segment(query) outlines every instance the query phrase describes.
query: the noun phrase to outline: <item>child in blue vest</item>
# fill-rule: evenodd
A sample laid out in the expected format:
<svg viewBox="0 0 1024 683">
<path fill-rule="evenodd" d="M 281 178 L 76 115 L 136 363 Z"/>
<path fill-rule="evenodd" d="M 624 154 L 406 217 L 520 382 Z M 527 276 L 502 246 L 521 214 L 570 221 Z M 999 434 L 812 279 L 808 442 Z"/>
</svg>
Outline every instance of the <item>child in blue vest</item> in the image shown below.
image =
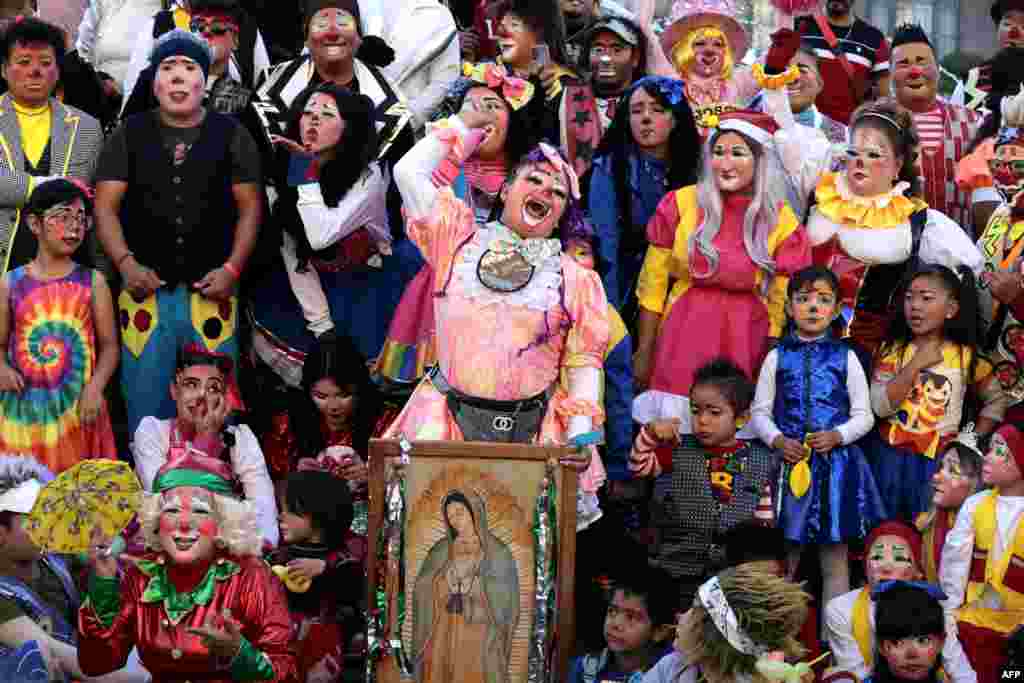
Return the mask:
<svg viewBox="0 0 1024 683">
<path fill-rule="evenodd" d="M 785 336 L 767 356 L 761 369 L 752 410 L 752 428 L 763 441 L 780 453 L 786 464 L 780 472 L 779 486 L 781 503 L 778 523 L 793 548 L 787 566 L 792 577 L 804 546 L 817 546 L 824 581 L 822 604 L 850 590 L 847 542 L 862 539 L 884 515 L 884 507 L 871 470 L 860 447 L 854 443 L 870 431 L 874 423 L 866 374 L 852 348 L 831 329 L 839 319 L 839 283 L 835 274 L 823 267 L 812 267 L 797 272 L 788 283 L 786 310 L 789 322 Z"/>
<path fill-rule="evenodd" d="M 672 650 L 672 639 L 674 632 L 676 589 L 670 576 L 662 570 L 645 566 L 613 581 L 604 622 L 605 649 L 576 658 L 571 665 L 567 683 L 599 683 L 618 682 L 639 683 L 645 673 Z"/>
</svg>

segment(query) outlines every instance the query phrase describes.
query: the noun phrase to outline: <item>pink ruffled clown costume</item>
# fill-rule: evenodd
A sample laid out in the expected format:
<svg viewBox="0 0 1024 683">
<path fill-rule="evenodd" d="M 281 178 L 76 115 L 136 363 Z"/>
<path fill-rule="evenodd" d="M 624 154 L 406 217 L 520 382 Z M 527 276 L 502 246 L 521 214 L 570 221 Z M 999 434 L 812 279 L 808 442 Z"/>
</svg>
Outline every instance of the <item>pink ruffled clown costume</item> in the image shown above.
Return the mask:
<svg viewBox="0 0 1024 683">
<path fill-rule="evenodd" d="M 604 417 L 601 399 L 601 371 L 610 333 L 607 301 L 598 275 L 563 253 L 560 239 L 545 237 L 524 238 L 500 221 L 479 225 L 470 206 L 455 197 L 450 188 L 437 189 L 430 176 L 457 142 L 451 135 L 429 134 L 395 168 L 395 177 L 406 207 L 408 233 L 434 271 L 434 312 L 437 325 L 437 370 L 423 379 L 384 437 L 417 440 L 465 440 L 464 432 L 449 406 L 452 390 L 469 404 L 479 403 L 487 409 L 517 404 L 528 408 L 546 400 L 537 433 L 528 439 L 536 443 L 566 444 L 601 427 Z M 531 274 L 525 283 L 511 291 L 502 291 L 486 273 L 489 261 L 519 254 Z M 597 453 L 581 477 L 581 527 L 600 516 L 595 494 L 606 476 Z M 530 162 L 559 168 L 577 195 L 575 174 L 554 149 L 543 145 L 527 155 Z M 461 138 L 470 132 L 458 116 L 447 120 Z M 581 218 L 570 200 L 560 226 Z"/>
</svg>

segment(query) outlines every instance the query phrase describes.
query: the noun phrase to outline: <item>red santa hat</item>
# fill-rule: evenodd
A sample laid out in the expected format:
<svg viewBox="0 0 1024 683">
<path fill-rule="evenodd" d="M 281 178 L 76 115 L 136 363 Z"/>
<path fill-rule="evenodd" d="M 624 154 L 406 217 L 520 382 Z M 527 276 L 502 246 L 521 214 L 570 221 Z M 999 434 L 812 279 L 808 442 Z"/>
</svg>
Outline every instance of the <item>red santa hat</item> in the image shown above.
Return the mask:
<svg viewBox="0 0 1024 683">
<path fill-rule="evenodd" d="M 743 110 L 724 114 L 719 117 L 717 128 L 719 132 L 731 131 L 740 133 L 763 146 L 771 144 L 774 134 L 779 130 L 779 126 L 770 115 L 758 112 Z"/>
</svg>

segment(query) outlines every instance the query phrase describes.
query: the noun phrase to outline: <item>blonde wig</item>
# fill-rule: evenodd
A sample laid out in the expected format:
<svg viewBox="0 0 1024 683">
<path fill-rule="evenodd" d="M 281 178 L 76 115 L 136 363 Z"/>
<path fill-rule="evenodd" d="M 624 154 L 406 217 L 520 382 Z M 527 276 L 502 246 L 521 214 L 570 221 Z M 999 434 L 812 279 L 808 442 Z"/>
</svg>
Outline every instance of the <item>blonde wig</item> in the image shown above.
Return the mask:
<svg viewBox="0 0 1024 683">
<path fill-rule="evenodd" d="M 810 597 L 800 586 L 777 575 L 772 562 L 752 562 L 721 572 L 718 578 L 729 605 L 737 617 L 740 628 L 758 645 L 770 651 L 782 651 L 788 659 L 801 657 L 806 651 L 796 638 L 807 616 Z M 676 648 L 682 655 L 688 667 L 698 665 L 709 683 L 725 683 L 740 675 L 763 680 L 754 668 L 758 657 L 737 651 L 719 630 L 698 599 L 691 610 L 684 615 L 677 630 Z"/>
<path fill-rule="evenodd" d="M 262 537 L 258 527 L 255 509 L 250 502 L 210 492 L 213 512 L 218 524 L 218 535 L 215 541 L 217 546 L 236 556 L 260 556 L 262 549 Z M 142 534 L 146 547 L 151 550 L 159 551 L 161 547 L 159 537 L 159 520 L 164 496 L 173 493 L 174 488 L 162 493 L 146 493 L 138 515 Z"/>
<path fill-rule="evenodd" d="M 694 44 L 699 40 L 704 39 L 708 40 L 719 39 L 724 42 L 724 55 L 721 76 L 727 80 L 731 77 L 734 65 L 734 60 L 727 36 L 722 30 L 714 26 L 705 26 L 692 30 L 684 39 L 679 41 L 672 49 L 671 59 L 679 74 L 685 77 L 693 66 L 695 58 Z"/>
</svg>

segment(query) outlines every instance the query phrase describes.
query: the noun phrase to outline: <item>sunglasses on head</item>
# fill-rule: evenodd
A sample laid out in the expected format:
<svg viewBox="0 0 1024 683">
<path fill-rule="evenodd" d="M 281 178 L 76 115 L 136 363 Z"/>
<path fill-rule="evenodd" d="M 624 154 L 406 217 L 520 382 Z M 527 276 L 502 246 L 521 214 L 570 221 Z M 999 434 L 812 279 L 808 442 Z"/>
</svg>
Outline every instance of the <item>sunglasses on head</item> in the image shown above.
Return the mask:
<svg viewBox="0 0 1024 683">
<path fill-rule="evenodd" d="M 237 30 L 237 27 L 231 24 L 222 22 L 207 22 L 200 19 L 193 19 L 190 23 L 190 32 L 203 35 L 208 34 L 218 37 Z"/>
</svg>

